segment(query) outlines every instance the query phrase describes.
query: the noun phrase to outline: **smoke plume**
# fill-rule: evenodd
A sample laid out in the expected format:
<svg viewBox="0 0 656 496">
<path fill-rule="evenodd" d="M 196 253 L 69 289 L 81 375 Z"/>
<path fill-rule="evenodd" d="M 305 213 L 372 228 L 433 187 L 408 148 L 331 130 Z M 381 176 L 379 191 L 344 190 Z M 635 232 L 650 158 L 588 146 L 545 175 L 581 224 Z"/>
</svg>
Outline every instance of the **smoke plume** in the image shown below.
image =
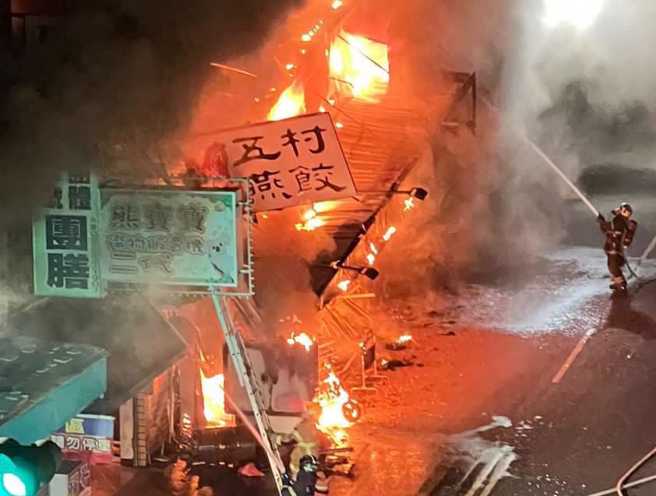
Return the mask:
<svg viewBox="0 0 656 496">
<path fill-rule="evenodd" d="M 209 63 L 248 52 L 263 43 L 274 23 L 303 0 L 262 0 L 228 1 L 194 0 L 183 2 L 167 0 L 91 0 L 82 2 L 60 21 L 45 44 L 30 49 L 25 56 L 16 59 L 11 71 L 3 80 L 8 84 L 0 102 L 0 161 L 3 165 L 0 186 L 5 222 L 29 219 L 30 208 L 43 203 L 51 190 L 53 182 L 63 170 L 91 168 L 119 176 L 136 177 L 161 173 L 164 165 L 177 154 L 168 144 L 170 138 L 185 129 L 199 94 L 211 70 Z M 216 109 L 216 125 L 220 127 L 221 109 Z"/>
<path fill-rule="evenodd" d="M 656 164 L 653 158 L 655 97 L 652 90 L 656 77 L 650 69 L 650 48 L 656 36 L 650 26 L 656 6 L 647 0 L 626 3 L 620 0 L 580 1 L 533 0 L 521 3 L 515 0 L 426 2 L 421 0 L 404 3 L 397 31 L 405 33 L 416 58 L 416 80 L 431 80 L 435 86 L 435 67 L 477 72 L 480 97 L 476 138 L 442 132 L 435 136 L 432 163 L 423 166 L 423 180 L 430 188 L 432 206 L 422 206 L 422 218 L 413 223 L 407 237 L 416 269 L 417 277 L 449 286 L 449 280 L 480 270 L 503 272 L 510 266 L 529 261 L 558 245 L 566 235 L 577 198 L 523 141 L 525 135 L 537 143 L 572 180 L 581 182 L 588 194 L 605 194 L 619 201 L 638 190 L 645 192 L 656 179 Z M 598 234 L 589 212 L 581 206 L 578 215 L 590 231 L 579 235 L 582 241 L 598 241 Z M 599 197 L 592 198 L 600 209 L 605 204 Z M 424 18 L 420 26 L 408 19 Z M 442 201 L 446 194 L 453 200 L 447 204 Z M 597 4 L 602 8 L 596 13 L 593 8 Z"/>
<path fill-rule="evenodd" d="M 336 247 L 333 239 L 321 230 L 309 232 L 295 230 L 294 224 L 302 217 L 299 209 L 289 209 L 285 211 L 271 213 L 266 218 L 261 217 L 254 231 L 254 240 L 256 248 L 255 268 L 256 274 L 256 298 L 265 321 L 275 328 L 276 324 L 294 315 L 306 325 L 311 332 L 316 332 L 317 324 L 314 319 L 317 308 L 317 298 L 312 290 L 310 268 L 322 252 L 334 252 Z"/>
</svg>

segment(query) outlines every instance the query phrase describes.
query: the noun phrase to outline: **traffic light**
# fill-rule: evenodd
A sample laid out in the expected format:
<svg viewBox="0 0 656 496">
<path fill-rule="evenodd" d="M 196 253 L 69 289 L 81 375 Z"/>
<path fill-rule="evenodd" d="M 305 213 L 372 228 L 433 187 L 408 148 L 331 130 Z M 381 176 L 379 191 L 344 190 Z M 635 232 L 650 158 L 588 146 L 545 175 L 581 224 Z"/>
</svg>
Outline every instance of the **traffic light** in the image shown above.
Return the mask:
<svg viewBox="0 0 656 496">
<path fill-rule="evenodd" d="M 48 441 L 41 445 L 23 446 L 12 439 L 0 444 L 0 496 L 34 496 L 42 485 L 48 483 L 54 475 L 61 459 L 61 451 L 55 443 Z"/>
</svg>

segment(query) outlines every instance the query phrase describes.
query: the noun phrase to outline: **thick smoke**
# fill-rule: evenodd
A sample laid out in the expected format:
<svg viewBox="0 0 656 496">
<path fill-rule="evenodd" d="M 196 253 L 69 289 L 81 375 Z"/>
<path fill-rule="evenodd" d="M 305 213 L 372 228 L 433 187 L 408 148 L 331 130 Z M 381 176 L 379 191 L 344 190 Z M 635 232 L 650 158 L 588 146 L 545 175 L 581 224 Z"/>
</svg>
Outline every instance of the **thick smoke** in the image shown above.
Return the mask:
<svg viewBox="0 0 656 496">
<path fill-rule="evenodd" d="M 301 217 L 300 209 L 289 209 L 285 211 L 271 213 L 265 217 L 261 215 L 254 232 L 254 239 L 256 250 L 255 266 L 256 276 L 256 299 L 262 312 L 265 322 L 269 323 L 271 331 L 289 332 L 289 326 L 280 328 L 279 323 L 295 315 L 313 334 L 318 328 L 318 324 L 314 319 L 317 309 L 317 298 L 312 290 L 310 270 L 311 266 L 322 252 L 335 252 L 335 242 L 330 236 L 321 230 L 310 232 L 296 230 L 294 226 Z"/>
<path fill-rule="evenodd" d="M 649 115 L 656 103 L 652 88 L 656 77 L 648 69 L 651 58 L 650 47 L 655 37 L 649 21 L 656 13 L 656 5 L 646 0 L 627 3 L 616 0 L 601 1 L 602 9 L 595 18 L 590 14 L 590 26 L 582 26 L 567 22 L 567 10 L 563 11 L 562 22 L 557 25 L 544 24 L 544 9 L 538 5 L 524 13 L 523 26 L 517 45 L 522 49 L 516 51 L 511 69 L 507 74 L 506 107 L 513 120 L 542 142 L 552 153 L 564 158 L 573 155 L 571 174 L 575 175 L 584 168 L 617 159 L 624 165 L 654 166 L 652 161 L 644 162 L 645 151 L 653 145 L 654 128 Z"/>
<path fill-rule="evenodd" d="M 275 22 L 303 0 L 259 0 L 231 1 L 194 0 L 185 2 L 169 0 L 93 0 L 82 2 L 60 21 L 46 44 L 32 49 L 14 64 L 0 103 L 0 160 L 2 167 L 0 186 L 5 222 L 29 219 L 30 208 L 45 202 L 55 178 L 64 170 L 94 168 L 118 176 L 139 177 L 163 172 L 164 164 L 177 155 L 168 145 L 170 138 L 185 129 L 199 94 L 212 69 L 209 63 L 244 53 L 261 45 Z M 221 126 L 221 109 L 216 109 L 217 128 Z"/>
<path fill-rule="evenodd" d="M 432 206 L 426 204 L 407 236 L 418 278 L 448 286 L 453 279 L 484 271 L 501 273 L 514 264 L 529 262 L 562 242 L 574 221 L 586 232 L 576 234 L 579 242 L 599 241 L 592 215 L 542 160 L 524 143 L 522 136 L 529 136 L 574 180 L 582 184 L 587 193 L 609 195 L 609 199 L 592 196 L 599 209 L 632 196 L 636 189 L 646 193 L 654 182 L 656 164 L 653 159 L 654 127 L 654 75 L 650 68 L 650 48 L 655 35 L 649 24 L 656 11 L 654 2 L 609 0 L 599 2 L 539 0 L 520 2 L 513 0 L 442 2 L 438 5 L 420 0 L 403 4 L 407 17 L 431 19 L 418 26 L 404 19 L 399 30 L 406 34 L 416 59 L 415 83 L 442 68 L 477 72 L 480 95 L 477 138 L 441 132 L 434 139 L 432 169 L 424 167 L 423 180 L 432 192 Z M 572 11 L 582 13 L 583 21 L 594 3 L 603 4 L 600 13 L 586 25 L 567 22 Z M 560 4 L 559 23 L 545 22 L 547 4 Z M 446 194 L 452 201 L 443 203 Z"/>
</svg>

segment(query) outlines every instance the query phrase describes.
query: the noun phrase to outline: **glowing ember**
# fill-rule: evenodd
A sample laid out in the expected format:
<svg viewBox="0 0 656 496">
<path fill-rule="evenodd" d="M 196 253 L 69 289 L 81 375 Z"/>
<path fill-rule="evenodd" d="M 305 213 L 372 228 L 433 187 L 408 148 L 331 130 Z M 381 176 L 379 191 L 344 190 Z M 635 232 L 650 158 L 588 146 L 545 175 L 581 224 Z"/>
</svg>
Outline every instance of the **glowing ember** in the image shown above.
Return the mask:
<svg viewBox="0 0 656 496">
<path fill-rule="evenodd" d="M 317 216 L 317 211 L 313 208 L 306 210 L 302 216 L 304 223 L 299 223 L 295 225 L 295 228 L 300 231 L 312 231 L 325 224 L 324 220 Z"/>
<path fill-rule="evenodd" d="M 374 103 L 379 101 L 380 97 L 386 94 L 390 78 L 389 72 L 388 49 L 387 45 L 373 41 L 364 37 L 350 34 L 343 31 L 331 45 L 329 58 L 330 76 L 335 83 L 337 92 Z"/>
<path fill-rule="evenodd" d="M 299 334 L 293 333 L 287 340 L 288 344 L 291 346 L 295 344 L 299 344 L 305 347 L 306 351 L 309 352 L 314 343 L 313 339 L 309 335 L 303 332 Z"/>
<path fill-rule="evenodd" d="M 295 226 L 296 230 L 301 231 L 313 231 L 318 228 L 324 225 L 325 221 L 318 217 L 311 219 L 302 224 L 296 224 Z"/>
<path fill-rule="evenodd" d="M 295 64 L 291 63 L 287 63 L 289 64 L 286 64 L 285 69 L 286 67 L 286 70 L 290 71 L 295 68 Z"/>
<path fill-rule="evenodd" d="M 371 253 L 370 252 L 367 256 L 367 260 L 369 265 L 374 265 L 375 261 L 375 255 Z"/>
<path fill-rule="evenodd" d="M 301 40 L 304 42 L 310 42 L 312 38 L 311 34 L 307 33 L 305 33 L 301 36 Z"/>
<path fill-rule="evenodd" d="M 384 241 L 389 241 L 391 238 L 397 231 L 396 227 L 392 226 L 390 227 L 389 227 L 383 236 Z"/>
<path fill-rule="evenodd" d="M 405 344 L 411 342 L 413 338 L 412 337 L 411 335 L 401 335 L 397 340 L 398 343 L 401 344 Z"/>
<path fill-rule="evenodd" d="M 333 210 L 339 206 L 339 202 L 335 201 L 324 201 L 322 202 L 318 202 L 313 204 L 313 209 L 318 213 L 322 213 L 327 212 Z"/>
<path fill-rule="evenodd" d="M 308 221 L 316 217 L 317 215 L 317 211 L 313 208 L 312 208 L 308 210 L 302 216 L 305 221 Z"/>
<path fill-rule="evenodd" d="M 326 110 L 324 106 L 322 105 L 320 105 L 318 109 L 320 113 L 321 111 L 322 113 L 326 112 Z"/>
<path fill-rule="evenodd" d="M 349 280 L 343 280 L 338 283 L 337 286 L 340 290 L 344 292 L 348 291 L 351 281 Z"/>
<path fill-rule="evenodd" d="M 369 244 L 371 252 L 375 255 L 378 255 L 379 253 L 379 252 L 376 246 L 373 242 L 370 242 Z"/>
<path fill-rule="evenodd" d="M 224 374 L 219 374 L 209 378 L 205 377 L 201 369 L 200 374 L 204 405 L 204 415 L 208 425 L 214 427 L 227 427 L 235 425 L 235 416 L 225 413 L 224 390 Z"/>
<path fill-rule="evenodd" d="M 331 7 L 333 10 L 337 10 L 343 6 L 343 1 L 341 0 L 334 0 L 332 3 Z"/>
<path fill-rule="evenodd" d="M 336 128 L 341 129 L 345 126 L 340 122 L 336 122 L 335 124 Z"/>
<path fill-rule="evenodd" d="M 285 90 L 281 94 L 277 102 L 270 111 L 267 117 L 267 120 L 274 121 L 292 117 L 305 113 L 306 109 L 303 85 L 298 82 L 294 82 Z"/>
<path fill-rule="evenodd" d="M 405 200 L 404 201 L 404 211 L 407 211 L 411 209 L 415 206 L 414 201 L 415 200 L 411 197 L 410 197 Z"/>
</svg>

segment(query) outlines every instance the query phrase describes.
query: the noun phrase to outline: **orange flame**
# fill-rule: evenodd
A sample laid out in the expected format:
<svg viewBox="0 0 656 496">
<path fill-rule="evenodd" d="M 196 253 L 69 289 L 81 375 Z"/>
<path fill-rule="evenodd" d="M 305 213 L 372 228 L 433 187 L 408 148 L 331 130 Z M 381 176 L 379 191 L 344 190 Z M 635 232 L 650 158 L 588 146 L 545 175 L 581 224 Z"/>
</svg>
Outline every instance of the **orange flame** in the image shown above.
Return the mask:
<svg viewBox="0 0 656 496">
<path fill-rule="evenodd" d="M 324 220 L 317 216 L 317 212 L 313 207 L 303 213 L 302 218 L 304 222 L 296 224 L 295 228 L 300 231 L 312 231 L 325 224 Z"/>
<path fill-rule="evenodd" d="M 330 75 L 338 92 L 355 98 L 374 103 L 378 102 L 381 96 L 386 94 L 390 79 L 389 72 L 388 49 L 387 45 L 342 31 L 332 44 L 330 50 L 329 59 Z"/>
<path fill-rule="evenodd" d="M 344 415 L 343 407 L 351 399 L 348 393 L 343 387 L 340 380 L 329 365 L 327 365 L 329 372 L 327 378 L 323 381 L 326 386 L 326 390 L 332 390 L 333 394 L 323 391 L 317 394 L 314 400 L 321 407 L 321 412 L 316 425 L 318 429 L 332 438 L 337 444 L 341 444 L 345 442 L 347 438 L 347 432 L 344 430 L 352 425 Z"/>
<path fill-rule="evenodd" d="M 370 266 L 374 265 L 376 256 L 372 253 L 369 253 L 366 258 L 367 258 L 368 263 Z"/>
<path fill-rule="evenodd" d="M 283 91 L 275 104 L 268 113 L 267 119 L 271 121 L 281 120 L 302 114 L 306 112 L 304 89 L 302 84 L 296 81 Z"/>
<path fill-rule="evenodd" d="M 303 214 L 303 219 L 306 221 L 308 221 L 316 217 L 317 215 L 317 211 L 313 208 L 309 209 Z"/>
<path fill-rule="evenodd" d="M 215 427 L 227 427 L 235 425 L 235 416 L 225 413 L 224 382 L 224 374 L 219 374 L 209 378 L 205 377 L 201 369 L 200 374 L 204 405 L 204 415 L 208 425 Z"/>
<path fill-rule="evenodd" d="M 351 280 L 345 279 L 347 280 L 343 280 L 338 283 L 337 286 L 342 292 L 347 292 L 351 283 Z"/>
<path fill-rule="evenodd" d="M 389 241 L 393 235 L 397 232 L 397 230 L 395 226 L 390 226 L 387 230 L 383 236 L 383 240 L 385 241 Z"/>
<path fill-rule="evenodd" d="M 306 351 L 310 351 L 311 347 L 314 345 L 314 341 L 307 333 L 303 332 L 299 334 L 296 334 L 292 332 L 291 336 L 286 340 L 291 347 L 295 344 L 299 344 L 305 347 Z"/>
<path fill-rule="evenodd" d="M 414 201 L 415 200 L 411 197 L 410 197 L 405 200 L 404 201 L 404 211 L 407 211 L 411 209 L 415 206 Z"/>
<path fill-rule="evenodd" d="M 340 202 L 334 201 L 323 201 L 319 202 L 313 204 L 313 210 L 318 213 L 322 213 L 330 211 L 338 207 Z"/>
<path fill-rule="evenodd" d="M 303 213 L 302 217 L 303 223 L 299 223 L 294 226 L 299 231 L 312 231 L 324 225 L 326 223 L 322 218 L 318 217 L 318 213 L 319 203 L 314 206 Z"/>
<path fill-rule="evenodd" d="M 343 1 L 341 0 L 334 0 L 331 5 L 331 7 L 333 10 L 337 10 L 343 6 Z"/>
</svg>

